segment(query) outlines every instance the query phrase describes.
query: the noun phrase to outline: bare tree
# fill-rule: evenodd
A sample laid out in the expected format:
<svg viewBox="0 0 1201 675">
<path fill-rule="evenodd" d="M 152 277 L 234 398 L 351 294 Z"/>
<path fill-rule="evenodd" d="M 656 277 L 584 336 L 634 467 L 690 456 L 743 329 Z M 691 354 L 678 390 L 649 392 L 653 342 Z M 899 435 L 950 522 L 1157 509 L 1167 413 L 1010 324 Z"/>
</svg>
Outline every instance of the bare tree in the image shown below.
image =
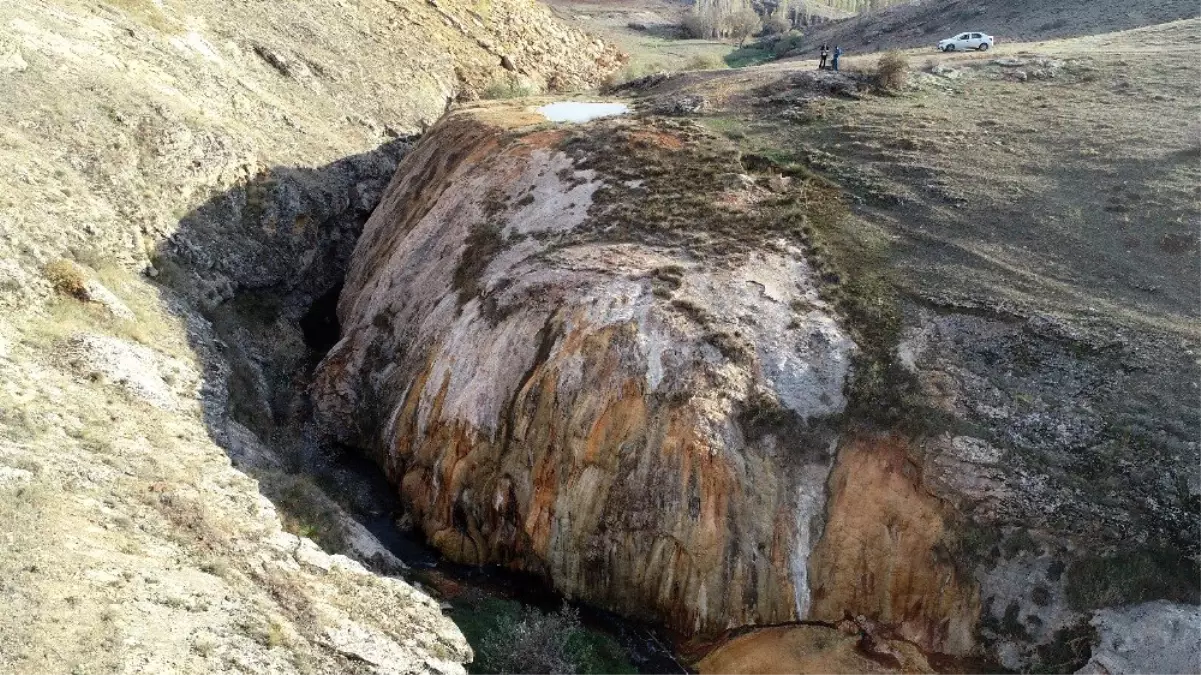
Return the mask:
<svg viewBox="0 0 1201 675">
<path fill-rule="evenodd" d="M 692 37 L 701 38 L 713 38 L 736 37 L 744 40 L 762 27 L 758 16 L 752 8 L 749 0 L 696 0 L 690 13 L 685 19 L 684 24 L 685 31 Z M 740 34 L 752 23 L 749 15 L 754 15 L 754 28 L 745 35 Z M 736 28 L 739 34 L 734 34 Z"/>
<path fill-rule="evenodd" d="M 758 14 L 750 6 L 735 12 L 726 19 L 728 36 L 737 40 L 739 48 L 743 47 L 747 39 L 762 30 L 762 22 Z"/>
</svg>

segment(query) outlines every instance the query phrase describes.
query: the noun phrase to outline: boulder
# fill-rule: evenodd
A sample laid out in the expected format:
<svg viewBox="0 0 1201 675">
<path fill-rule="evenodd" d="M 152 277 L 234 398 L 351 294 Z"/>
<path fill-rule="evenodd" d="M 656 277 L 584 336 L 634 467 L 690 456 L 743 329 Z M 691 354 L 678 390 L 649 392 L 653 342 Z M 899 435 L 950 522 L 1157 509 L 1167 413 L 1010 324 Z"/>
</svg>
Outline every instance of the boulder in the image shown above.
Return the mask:
<svg viewBox="0 0 1201 675">
<path fill-rule="evenodd" d="M 549 129 L 531 110 L 485 107 L 453 113 L 432 129 L 402 164 L 356 248 L 338 310 L 344 336 L 318 368 L 313 394 L 318 421 L 327 434 L 367 449 L 388 472 L 415 524 L 445 555 L 468 564 L 498 564 L 543 575 L 565 595 L 688 632 L 717 632 L 732 626 L 793 621 L 809 612 L 808 555 L 818 534 L 835 436 L 827 421 L 845 409 L 844 387 L 856 347 L 823 297 L 820 279 L 796 235 L 806 215 L 771 206 L 779 196 L 750 182 L 723 179 L 746 172 L 729 143 L 687 123 L 618 118 Z"/>
</svg>

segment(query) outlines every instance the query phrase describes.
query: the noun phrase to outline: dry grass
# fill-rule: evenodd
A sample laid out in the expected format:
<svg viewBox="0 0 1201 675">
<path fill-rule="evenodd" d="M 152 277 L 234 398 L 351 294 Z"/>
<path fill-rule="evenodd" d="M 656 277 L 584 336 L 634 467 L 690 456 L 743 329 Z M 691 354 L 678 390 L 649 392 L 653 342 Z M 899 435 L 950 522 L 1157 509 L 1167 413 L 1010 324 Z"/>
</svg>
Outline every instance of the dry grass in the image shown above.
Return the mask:
<svg viewBox="0 0 1201 675">
<path fill-rule="evenodd" d="M 698 54 L 687 61 L 682 68 L 684 70 L 715 70 L 729 68 L 724 59 L 715 54 Z"/>
<path fill-rule="evenodd" d="M 486 100 L 499 100 L 530 97 L 538 95 L 540 92 L 534 87 L 528 83 L 506 79 L 497 81 L 490 85 L 481 92 L 480 97 Z"/>
<path fill-rule="evenodd" d="M 42 344 L 56 344 L 75 335 L 93 333 L 124 338 L 188 362 L 195 358 L 189 346 L 183 321 L 164 307 L 159 288 L 125 269 L 115 265 L 103 266 L 96 272 L 95 278 L 116 295 L 134 314 L 133 321 L 117 317 L 104 306 L 82 300 L 82 291 L 76 294 L 75 289 L 82 289 L 86 279 L 81 267 L 69 261 L 59 261 L 66 264 L 56 266 L 47 274 L 65 296 L 47 305 L 46 314 L 27 325 L 28 338 Z"/>
<path fill-rule="evenodd" d="M 166 5 L 154 2 L 154 0 L 102 0 L 106 4 L 119 9 L 140 23 L 166 34 L 176 34 L 184 31 L 183 24 L 165 14 L 161 8 Z"/>
</svg>

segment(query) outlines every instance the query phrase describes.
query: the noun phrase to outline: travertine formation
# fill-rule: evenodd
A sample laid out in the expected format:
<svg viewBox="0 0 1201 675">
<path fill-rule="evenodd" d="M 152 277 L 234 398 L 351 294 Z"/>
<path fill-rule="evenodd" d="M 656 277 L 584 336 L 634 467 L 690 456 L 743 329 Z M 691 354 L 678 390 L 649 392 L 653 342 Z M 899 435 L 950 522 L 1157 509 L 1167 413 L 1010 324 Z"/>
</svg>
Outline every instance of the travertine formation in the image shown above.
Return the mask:
<svg viewBox="0 0 1201 675">
<path fill-rule="evenodd" d="M 565 594 L 694 632 L 804 617 L 810 603 L 807 558 L 819 532 L 833 440 L 820 423 L 845 407 L 843 390 L 855 346 L 832 316 L 803 252 L 781 235 L 748 252 L 702 257 L 668 231 L 639 230 L 664 224 L 624 219 L 622 207 L 652 211 L 661 161 L 679 174 L 697 173 L 697 193 L 722 222 L 689 221 L 688 235 L 709 227 L 755 225 L 751 212 L 769 193 L 749 180 L 705 179 L 698 155 L 717 142 L 695 128 L 624 120 L 594 122 L 581 133 L 525 126 L 538 120 L 525 111 L 493 108 L 454 114 L 434 128 L 403 164 L 360 240 L 339 306 L 344 337 L 319 368 L 314 394 L 320 420 L 330 434 L 373 450 L 395 480 L 415 521 L 444 553 L 465 563 L 499 563 L 544 574 Z M 626 167 L 607 165 L 605 156 L 642 152 L 657 158 Z M 586 147 L 593 137 L 603 137 L 605 149 Z"/>
</svg>

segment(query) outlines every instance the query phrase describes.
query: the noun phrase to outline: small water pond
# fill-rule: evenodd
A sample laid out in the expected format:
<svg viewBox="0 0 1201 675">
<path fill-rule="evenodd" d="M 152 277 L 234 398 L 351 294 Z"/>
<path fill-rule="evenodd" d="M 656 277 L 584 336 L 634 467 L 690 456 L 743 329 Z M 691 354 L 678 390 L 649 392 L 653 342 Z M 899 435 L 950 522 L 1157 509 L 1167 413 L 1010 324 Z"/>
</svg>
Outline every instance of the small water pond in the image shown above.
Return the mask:
<svg viewBox="0 0 1201 675">
<path fill-rule="evenodd" d="M 583 102 L 567 101 L 551 103 L 540 107 L 536 110 L 552 122 L 565 122 L 580 123 L 606 117 L 620 116 L 629 112 L 629 106 L 620 103 Z"/>
</svg>

